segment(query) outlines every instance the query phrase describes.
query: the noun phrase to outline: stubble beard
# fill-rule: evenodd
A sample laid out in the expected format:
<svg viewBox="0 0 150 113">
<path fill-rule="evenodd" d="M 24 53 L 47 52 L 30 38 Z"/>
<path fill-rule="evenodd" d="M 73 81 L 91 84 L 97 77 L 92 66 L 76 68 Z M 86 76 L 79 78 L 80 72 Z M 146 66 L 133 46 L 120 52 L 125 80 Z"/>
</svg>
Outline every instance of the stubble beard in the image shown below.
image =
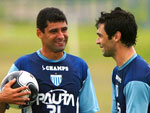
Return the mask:
<svg viewBox="0 0 150 113">
<path fill-rule="evenodd" d="M 105 51 L 103 54 L 104 57 L 113 57 L 115 52 L 113 51 Z"/>
</svg>

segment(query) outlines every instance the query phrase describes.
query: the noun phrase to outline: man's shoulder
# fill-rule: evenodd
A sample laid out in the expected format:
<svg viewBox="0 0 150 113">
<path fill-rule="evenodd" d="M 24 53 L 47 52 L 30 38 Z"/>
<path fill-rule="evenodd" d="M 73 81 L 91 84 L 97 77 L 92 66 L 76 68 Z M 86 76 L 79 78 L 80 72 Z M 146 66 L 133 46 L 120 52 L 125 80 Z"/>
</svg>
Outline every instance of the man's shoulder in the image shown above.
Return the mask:
<svg viewBox="0 0 150 113">
<path fill-rule="evenodd" d="M 17 62 L 27 62 L 31 60 L 35 60 L 37 57 L 37 53 L 35 52 L 33 53 L 24 55 L 19 57 L 16 61 Z"/>
<path fill-rule="evenodd" d="M 83 58 L 70 54 L 67 53 L 67 58 L 71 60 L 73 61 L 71 62 L 77 61 L 81 62 L 86 63 L 86 62 Z"/>
<path fill-rule="evenodd" d="M 71 67 L 72 65 L 74 69 L 79 70 L 83 70 L 87 71 L 88 67 L 88 64 L 81 58 L 77 56 L 69 54 L 68 53 L 65 61 L 66 63 L 71 65 Z"/>
<path fill-rule="evenodd" d="M 35 51 L 34 53 L 26 54 L 22 56 L 21 56 L 17 59 L 23 59 L 36 57 L 37 55 L 37 53 Z"/>
<path fill-rule="evenodd" d="M 150 85 L 150 66 L 148 64 L 142 57 L 138 56 L 137 57 L 133 62 L 130 66 L 129 64 L 129 66 L 126 70 L 127 75 L 126 73 L 126 80 L 125 78 L 126 83 L 132 81 L 140 81 L 146 83 Z"/>
</svg>

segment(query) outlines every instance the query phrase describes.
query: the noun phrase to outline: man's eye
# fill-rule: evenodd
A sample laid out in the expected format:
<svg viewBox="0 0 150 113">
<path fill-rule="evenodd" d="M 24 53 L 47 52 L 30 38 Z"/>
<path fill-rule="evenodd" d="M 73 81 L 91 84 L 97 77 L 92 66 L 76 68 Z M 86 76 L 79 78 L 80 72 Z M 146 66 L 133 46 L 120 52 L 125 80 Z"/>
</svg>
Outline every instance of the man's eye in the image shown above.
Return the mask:
<svg viewBox="0 0 150 113">
<path fill-rule="evenodd" d="M 57 29 L 52 29 L 54 30 L 50 30 L 50 33 L 56 33 L 57 31 Z"/>
<path fill-rule="evenodd" d="M 97 33 L 98 36 L 101 37 L 102 37 L 102 34 Z"/>
<path fill-rule="evenodd" d="M 67 27 L 63 27 L 65 28 L 62 28 L 62 32 L 66 32 L 67 31 Z"/>
</svg>

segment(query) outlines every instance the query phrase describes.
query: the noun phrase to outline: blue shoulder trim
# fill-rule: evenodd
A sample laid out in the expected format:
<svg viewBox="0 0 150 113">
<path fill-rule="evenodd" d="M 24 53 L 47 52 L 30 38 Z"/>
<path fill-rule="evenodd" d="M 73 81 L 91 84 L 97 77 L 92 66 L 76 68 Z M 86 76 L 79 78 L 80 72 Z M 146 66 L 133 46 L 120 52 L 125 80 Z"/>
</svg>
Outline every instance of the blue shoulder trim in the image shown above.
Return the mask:
<svg viewBox="0 0 150 113">
<path fill-rule="evenodd" d="M 63 57 L 58 60 L 55 60 L 49 59 L 45 57 L 41 54 L 40 50 L 37 51 L 38 56 L 44 60 L 49 62 L 56 63 L 61 61 L 65 59 L 66 57 L 66 53 L 65 51 Z"/>
<path fill-rule="evenodd" d="M 147 113 L 149 104 L 150 102 L 150 86 L 147 84 L 143 82 L 139 81 L 131 81 L 133 82 L 129 82 L 124 89 L 124 91 L 123 91 L 126 98 L 126 113 Z"/>
<path fill-rule="evenodd" d="M 10 73 L 14 71 L 18 71 L 19 69 L 14 65 L 16 64 L 13 64 L 10 69 L 8 73 Z"/>
<path fill-rule="evenodd" d="M 137 57 L 137 56 L 136 52 L 128 61 L 119 68 L 118 66 L 118 69 L 119 71 L 126 67 L 127 65 Z"/>
<path fill-rule="evenodd" d="M 112 84 L 112 104 L 111 113 L 117 113 L 116 101 L 115 94 L 115 87 L 113 83 Z"/>
<path fill-rule="evenodd" d="M 95 91 L 92 80 L 89 69 L 87 71 L 87 75 L 88 73 L 86 80 L 85 78 L 84 84 L 80 92 L 80 98 L 79 96 L 80 100 L 79 98 L 80 104 L 79 103 L 80 108 L 79 106 L 80 110 L 80 113 L 94 113 L 99 111 L 99 108 L 96 95 L 95 92 Z"/>
</svg>

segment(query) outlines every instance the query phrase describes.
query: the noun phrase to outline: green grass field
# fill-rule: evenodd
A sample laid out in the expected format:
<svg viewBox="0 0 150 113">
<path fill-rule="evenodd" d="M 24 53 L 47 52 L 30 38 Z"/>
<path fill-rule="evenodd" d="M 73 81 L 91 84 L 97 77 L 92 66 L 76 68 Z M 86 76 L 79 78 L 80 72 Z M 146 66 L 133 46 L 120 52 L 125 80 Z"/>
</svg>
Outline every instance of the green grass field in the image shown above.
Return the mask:
<svg viewBox="0 0 150 113">
<path fill-rule="evenodd" d="M 101 110 L 100 113 L 110 113 L 111 107 L 111 90 L 112 92 L 111 85 L 111 76 L 112 70 L 115 65 L 115 63 L 112 58 L 104 58 L 101 54 L 101 50 L 97 44 L 96 46 L 96 40 L 97 38 L 96 33 L 96 29 L 94 25 L 82 25 L 78 28 L 80 55 L 88 64 L 90 69 L 96 93 L 100 107 Z M 0 69 L 1 67 L 0 76 L 0 82 L 7 73 L 10 67 L 16 59 L 20 56 L 33 52 L 37 50 L 41 47 L 40 40 L 37 38 L 36 33 L 36 29 L 34 24 L 25 23 L 19 24 L 21 23 L 10 24 L 12 23 L 0 23 L 0 53 L 1 51 L 0 58 Z M 150 62 L 150 55 L 149 51 L 150 43 L 150 37 L 149 39 L 150 34 L 149 30 L 143 29 L 139 29 L 138 34 L 137 44 L 136 47 L 137 53 L 141 55 L 149 64 Z M 10 109 L 5 113 L 19 113 L 19 110 Z M 66 51 L 68 51 L 68 47 L 67 46 Z M 68 44 L 70 43 L 69 41 Z"/>
</svg>

